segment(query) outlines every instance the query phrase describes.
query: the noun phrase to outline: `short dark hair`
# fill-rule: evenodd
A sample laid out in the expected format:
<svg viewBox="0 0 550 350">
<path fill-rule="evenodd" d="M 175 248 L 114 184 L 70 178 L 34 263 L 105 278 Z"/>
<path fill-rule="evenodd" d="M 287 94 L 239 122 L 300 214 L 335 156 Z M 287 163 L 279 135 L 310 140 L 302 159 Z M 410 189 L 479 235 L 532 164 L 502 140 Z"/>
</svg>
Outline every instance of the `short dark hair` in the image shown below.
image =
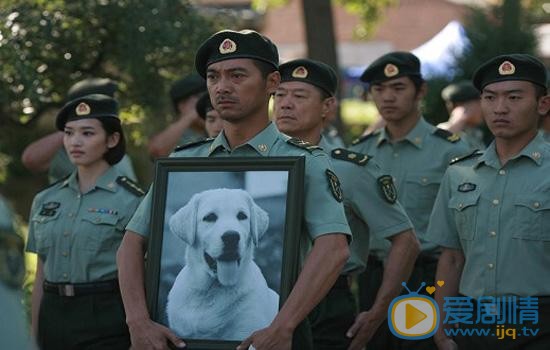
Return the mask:
<svg viewBox="0 0 550 350">
<path fill-rule="evenodd" d="M 537 100 L 538 100 L 548 94 L 548 89 L 540 85 L 532 83 L 535 89 L 535 96 Z"/>
<path fill-rule="evenodd" d="M 255 66 L 259 69 L 263 79 L 267 79 L 267 76 L 277 70 L 272 64 L 262 61 L 254 59 L 253 58 L 253 62 Z"/>
<path fill-rule="evenodd" d="M 112 135 L 117 132 L 121 135 L 119 141 L 115 147 L 111 148 L 104 154 L 103 158 L 107 161 L 110 166 L 116 164 L 124 157 L 126 148 L 125 145 L 125 139 L 123 131 L 121 126 L 120 119 L 116 118 L 97 118 L 101 123 L 103 128 L 106 132 L 108 136 Z"/>
</svg>

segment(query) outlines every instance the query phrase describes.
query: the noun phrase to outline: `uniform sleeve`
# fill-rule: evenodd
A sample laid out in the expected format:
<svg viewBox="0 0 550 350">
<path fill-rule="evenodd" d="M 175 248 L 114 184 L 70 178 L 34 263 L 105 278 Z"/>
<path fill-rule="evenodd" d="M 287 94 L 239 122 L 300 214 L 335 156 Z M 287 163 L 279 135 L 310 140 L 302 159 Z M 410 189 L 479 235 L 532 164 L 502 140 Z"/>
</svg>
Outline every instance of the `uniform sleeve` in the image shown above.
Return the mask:
<svg viewBox="0 0 550 350">
<path fill-rule="evenodd" d="M 55 154 L 50 164 L 48 174 L 50 178 L 50 182 L 52 183 L 59 180 L 64 177 L 71 173 L 75 169 L 68 156 L 64 148 L 62 146 Z"/>
<path fill-rule="evenodd" d="M 438 245 L 443 247 L 455 249 L 461 249 L 460 241 L 454 218 L 453 209 L 449 208 L 449 202 L 451 195 L 451 176 L 452 168 L 448 168 L 443 178 L 431 215 L 425 239 Z"/>
<path fill-rule="evenodd" d="M 147 193 L 137 208 L 134 214 L 127 225 L 126 230 L 132 231 L 142 236 L 147 238 L 149 234 L 151 218 L 152 199 L 152 193 L 153 185 L 151 185 Z"/>
<path fill-rule="evenodd" d="M 135 173 L 133 167 L 130 157 L 126 154 L 124 156 L 115 166 L 117 169 L 121 174 L 126 176 L 134 181 L 138 181 Z"/>
<path fill-rule="evenodd" d="M 25 251 L 33 253 L 37 253 L 36 241 L 35 234 L 35 230 L 33 218 L 35 217 L 40 204 L 39 194 L 34 199 L 32 204 L 30 213 L 29 218 L 28 235 L 26 248 Z"/>
<path fill-rule="evenodd" d="M 413 228 L 413 225 L 401 204 L 397 201 L 393 204 L 387 201 L 383 195 L 379 184 L 377 180 L 382 174 L 375 165 L 367 164 L 367 166 L 359 169 L 365 170 L 355 178 L 354 190 L 351 194 L 352 196 L 354 209 L 364 220 L 368 224 L 370 236 L 376 239 L 386 239 L 406 230 Z"/>
<path fill-rule="evenodd" d="M 304 216 L 307 229 L 311 239 L 313 240 L 321 235 L 333 233 L 343 233 L 351 236 L 351 231 L 346 220 L 344 208 L 342 203 L 337 201 L 332 192 L 326 171 L 327 169 L 333 171 L 327 155 L 323 153 L 319 153 L 306 158 L 305 168 L 305 201 Z"/>
</svg>

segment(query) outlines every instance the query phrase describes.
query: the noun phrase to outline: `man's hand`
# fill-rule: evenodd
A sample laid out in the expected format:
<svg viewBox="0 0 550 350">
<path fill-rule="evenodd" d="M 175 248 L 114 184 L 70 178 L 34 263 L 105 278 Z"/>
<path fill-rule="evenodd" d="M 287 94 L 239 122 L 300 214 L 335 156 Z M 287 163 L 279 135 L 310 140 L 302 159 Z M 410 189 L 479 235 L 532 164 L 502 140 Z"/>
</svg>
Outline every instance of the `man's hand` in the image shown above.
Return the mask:
<svg viewBox="0 0 550 350">
<path fill-rule="evenodd" d="M 448 337 L 444 334 L 441 332 L 437 332 L 434 336 L 434 341 L 438 349 L 439 350 L 458 350 L 458 346 L 454 340 Z"/>
<path fill-rule="evenodd" d="M 292 331 L 280 329 L 272 325 L 268 327 L 255 332 L 241 343 L 237 348 L 237 350 L 248 350 L 251 345 L 257 350 L 290 350 L 292 347 Z"/>
<path fill-rule="evenodd" d="M 376 331 L 384 321 L 386 317 L 377 315 L 374 311 L 370 310 L 368 311 L 362 312 L 357 316 L 355 321 L 346 334 L 346 336 L 353 339 L 348 349 L 351 350 L 358 350 L 363 349 L 367 342 L 369 342 L 372 337 Z"/>
<path fill-rule="evenodd" d="M 165 327 L 149 319 L 141 321 L 128 324 L 131 338 L 131 350 L 169 350 L 168 342 L 170 342 L 178 348 L 185 348 L 186 344 L 166 327 Z"/>
</svg>

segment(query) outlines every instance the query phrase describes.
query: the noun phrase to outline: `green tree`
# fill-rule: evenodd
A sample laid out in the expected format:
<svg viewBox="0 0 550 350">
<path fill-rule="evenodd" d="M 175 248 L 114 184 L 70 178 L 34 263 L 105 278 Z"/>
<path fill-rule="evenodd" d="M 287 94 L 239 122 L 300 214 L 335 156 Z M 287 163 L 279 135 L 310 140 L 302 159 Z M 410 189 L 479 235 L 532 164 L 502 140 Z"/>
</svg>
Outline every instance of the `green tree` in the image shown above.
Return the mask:
<svg viewBox="0 0 550 350">
<path fill-rule="evenodd" d="M 167 94 L 171 81 L 193 70 L 194 53 L 201 42 L 217 29 L 210 20 L 205 20 L 187 0 L 3 0 L 0 12 L 0 164 L 8 166 L 8 182 L 3 191 L 17 193 L 16 182 L 25 184 L 25 188 L 18 196 L 19 202 L 27 202 L 41 181 L 30 177 L 18 161 L 23 148 L 36 137 L 52 129 L 54 112 L 64 103 L 65 93 L 73 83 L 87 77 L 109 77 L 119 82 L 119 96 L 131 154 L 141 156 L 137 163 L 145 164 L 150 168 L 145 152 L 135 148 L 141 145 L 150 131 L 165 123 L 171 107 Z"/>
</svg>

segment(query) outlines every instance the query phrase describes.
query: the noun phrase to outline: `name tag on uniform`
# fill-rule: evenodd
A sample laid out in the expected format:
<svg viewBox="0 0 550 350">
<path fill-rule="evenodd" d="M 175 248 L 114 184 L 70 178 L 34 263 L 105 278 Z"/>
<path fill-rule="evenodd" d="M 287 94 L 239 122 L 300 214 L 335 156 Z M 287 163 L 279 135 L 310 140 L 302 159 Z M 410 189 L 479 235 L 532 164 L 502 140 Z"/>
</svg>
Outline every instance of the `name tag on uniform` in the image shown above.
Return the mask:
<svg viewBox="0 0 550 350">
<path fill-rule="evenodd" d="M 458 191 L 461 192 L 468 192 L 472 191 L 476 189 L 476 185 L 472 183 L 467 182 L 458 186 Z"/>
</svg>

